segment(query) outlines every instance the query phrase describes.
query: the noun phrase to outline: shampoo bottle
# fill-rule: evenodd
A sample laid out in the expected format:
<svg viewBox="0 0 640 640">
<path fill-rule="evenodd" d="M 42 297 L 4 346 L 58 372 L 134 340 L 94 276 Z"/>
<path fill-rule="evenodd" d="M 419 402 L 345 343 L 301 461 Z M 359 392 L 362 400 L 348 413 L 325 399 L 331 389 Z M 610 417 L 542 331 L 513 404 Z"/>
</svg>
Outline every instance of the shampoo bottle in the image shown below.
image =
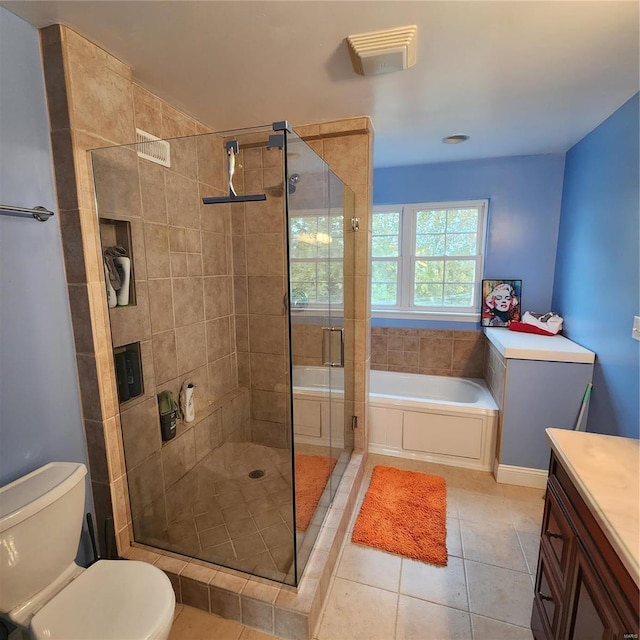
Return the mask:
<svg viewBox="0 0 640 640">
<path fill-rule="evenodd" d="M 195 418 L 195 410 L 193 393 L 195 387 L 193 383 L 189 382 L 185 382 L 182 387 L 180 394 L 181 407 L 184 421 L 188 423 L 193 421 Z"/>
</svg>

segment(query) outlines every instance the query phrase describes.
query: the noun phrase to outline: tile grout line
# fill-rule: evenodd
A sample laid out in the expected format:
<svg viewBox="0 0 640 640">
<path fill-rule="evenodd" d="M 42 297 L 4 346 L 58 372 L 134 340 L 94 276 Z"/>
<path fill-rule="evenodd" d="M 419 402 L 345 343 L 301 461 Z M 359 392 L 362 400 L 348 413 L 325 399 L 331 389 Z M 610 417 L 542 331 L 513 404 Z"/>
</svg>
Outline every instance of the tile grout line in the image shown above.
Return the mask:
<svg viewBox="0 0 640 640">
<path fill-rule="evenodd" d="M 521 549 L 521 552 L 523 556 L 528 570 L 528 575 L 532 575 L 531 567 L 528 559 L 525 552 L 524 547 L 522 540 L 520 536 L 520 532 L 514 527 L 516 534 L 517 539 Z"/>
<path fill-rule="evenodd" d="M 460 533 L 462 550 L 463 556 L 462 561 L 463 567 L 463 571 L 465 582 L 465 587 L 467 598 L 467 602 L 469 618 L 469 622 L 471 631 L 471 640 L 475 640 L 475 632 L 474 628 L 472 615 L 471 610 L 471 594 L 468 577 L 466 564 L 466 560 L 464 557 L 464 543 L 462 540 L 462 531 L 460 528 Z"/>
<path fill-rule="evenodd" d="M 400 576 L 399 580 L 398 591 L 396 595 L 395 615 L 394 624 L 394 640 L 397 638 L 398 630 L 399 609 L 400 589 L 400 583 L 402 571 L 402 561 L 401 564 Z"/>
</svg>

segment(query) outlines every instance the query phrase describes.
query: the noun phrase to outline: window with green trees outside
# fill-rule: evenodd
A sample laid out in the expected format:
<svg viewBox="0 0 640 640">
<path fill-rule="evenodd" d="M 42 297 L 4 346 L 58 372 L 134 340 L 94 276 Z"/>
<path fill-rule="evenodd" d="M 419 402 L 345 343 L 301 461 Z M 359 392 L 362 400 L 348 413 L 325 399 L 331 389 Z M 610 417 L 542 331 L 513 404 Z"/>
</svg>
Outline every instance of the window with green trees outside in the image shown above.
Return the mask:
<svg viewBox="0 0 640 640">
<path fill-rule="evenodd" d="M 330 214 L 311 211 L 290 216 L 289 229 L 290 283 L 293 303 L 304 300 L 304 305 L 313 308 L 341 307 L 343 303 L 343 271 L 344 237 L 343 227 L 344 221 L 342 213 Z"/>
<path fill-rule="evenodd" d="M 374 315 L 428 314 L 466 317 L 479 313 L 480 284 L 482 272 L 488 200 L 466 202 L 403 204 L 374 207 L 372 215 L 372 310 Z"/>
</svg>

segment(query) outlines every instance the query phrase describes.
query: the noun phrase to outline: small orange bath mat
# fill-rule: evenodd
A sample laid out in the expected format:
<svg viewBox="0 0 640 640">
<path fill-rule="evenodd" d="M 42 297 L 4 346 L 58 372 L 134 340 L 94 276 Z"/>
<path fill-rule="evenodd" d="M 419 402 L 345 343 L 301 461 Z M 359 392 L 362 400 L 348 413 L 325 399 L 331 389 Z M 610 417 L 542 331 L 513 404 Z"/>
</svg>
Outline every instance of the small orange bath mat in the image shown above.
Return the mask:
<svg viewBox="0 0 640 640">
<path fill-rule="evenodd" d="M 447 566 L 446 529 L 446 481 L 442 477 L 381 466 L 376 466 L 373 471 L 371 482 L 356 521 L 352 538 L 353 542 L 373 547 L 440 566 Z"/>
<path fill-rule="evenodd" d="M 324 456 L 303 454 L 295 454 L 295 486 L 296 508 L 296 530 L 306 532 L 326 485 L 329 477 L 336 463 L 336 459 Z"/>
</svg>

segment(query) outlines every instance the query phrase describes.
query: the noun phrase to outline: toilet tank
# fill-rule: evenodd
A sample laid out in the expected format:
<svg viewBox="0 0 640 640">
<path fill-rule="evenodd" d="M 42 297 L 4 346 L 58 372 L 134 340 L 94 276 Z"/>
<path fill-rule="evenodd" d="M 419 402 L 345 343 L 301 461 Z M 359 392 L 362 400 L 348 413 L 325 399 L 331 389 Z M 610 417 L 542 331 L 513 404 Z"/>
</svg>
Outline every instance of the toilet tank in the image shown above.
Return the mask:
<svg viewBox="0 0 640 640">
<path fill-rule="evenodd" d="M 78 463 L 52 462 L 0 488 L 0 613 L 7 613 L 39 592 L 61 575 L 74 561 L 78 548 L 82 527 L 84 503 L 86 466 Z"/>
</svg>

